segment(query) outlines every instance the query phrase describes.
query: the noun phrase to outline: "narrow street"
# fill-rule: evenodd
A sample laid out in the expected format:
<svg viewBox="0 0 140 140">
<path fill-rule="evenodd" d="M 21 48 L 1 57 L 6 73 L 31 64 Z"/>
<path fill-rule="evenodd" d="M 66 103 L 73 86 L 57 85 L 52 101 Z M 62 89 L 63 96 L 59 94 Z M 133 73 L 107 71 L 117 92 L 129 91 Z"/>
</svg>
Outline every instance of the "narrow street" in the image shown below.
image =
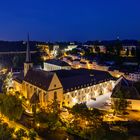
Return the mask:
<svg viewBox="0 0 140 140">
<path fill-rule="evenodd" d="M 7 123 L 10 128 L 13 128 L 14 126 L 15 130 L 15 131 L 19 129 L 23 129 L 24 130 L 28 133 L 29 133 L 29 129 L 18 123 L 13 121 L 10 121 L 7 117 L 3 116 L 2 115 L 2 119 L 4 123 Z M 37 135 L 36 140 L 44 140 L 38 136 Z M 24 140 L 28 139 L 26 138 L 24 138 Z"/>
</svg>

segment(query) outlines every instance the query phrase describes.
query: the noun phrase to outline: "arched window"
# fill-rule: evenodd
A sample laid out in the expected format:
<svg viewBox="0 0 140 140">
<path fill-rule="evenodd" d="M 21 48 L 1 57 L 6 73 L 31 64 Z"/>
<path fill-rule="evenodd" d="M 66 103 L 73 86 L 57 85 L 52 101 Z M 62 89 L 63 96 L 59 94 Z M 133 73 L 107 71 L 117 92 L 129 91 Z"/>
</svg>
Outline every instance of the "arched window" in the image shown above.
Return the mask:
<svg viewBox="0 0 140 140">
<path fill-rule="evenodd" d="M 57 98 L 57 92 L 55 90 L 54 95 L 54 100 L 58 99 Z"/>
</svg>

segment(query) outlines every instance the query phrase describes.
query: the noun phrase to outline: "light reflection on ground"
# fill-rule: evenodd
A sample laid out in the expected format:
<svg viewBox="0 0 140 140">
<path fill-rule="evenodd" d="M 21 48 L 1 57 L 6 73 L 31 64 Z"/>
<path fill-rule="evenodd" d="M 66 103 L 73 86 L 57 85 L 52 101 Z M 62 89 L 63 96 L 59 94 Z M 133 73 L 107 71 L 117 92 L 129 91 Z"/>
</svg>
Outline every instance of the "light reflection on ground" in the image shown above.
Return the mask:
<svg viewBox="0 0 140 140">
<path fill-rule="evenodd" d="M 110 98 L 112 93 L 111 92 L 103 95 L 101 95 L 96 98 L 96 102 L 95 100 L 91 100 L 87 102 L 87 106 L 91 108 L 105 109 L 106 110 L 110 109 L 110 106 L 106 104 L 108 103 L 105 103 L 110 101 Z"/>
</svg>

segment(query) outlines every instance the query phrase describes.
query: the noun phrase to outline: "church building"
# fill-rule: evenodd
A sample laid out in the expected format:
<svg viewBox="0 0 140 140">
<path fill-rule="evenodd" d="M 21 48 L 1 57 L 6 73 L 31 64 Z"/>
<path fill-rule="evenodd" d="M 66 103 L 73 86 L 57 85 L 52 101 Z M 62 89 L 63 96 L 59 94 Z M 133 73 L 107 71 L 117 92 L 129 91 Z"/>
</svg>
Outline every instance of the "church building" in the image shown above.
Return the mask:
<svg viewBox="0 0 140 140">
<path fill-rule="evenodd" d="M 40 107 L 45 108 L 47 104 L 51 102 L 56 98 L 60 105 L 60 107 L 65 106 L 67 106 L 72 107 L 74 104 L 79 103 L 85 103 L 91 100 L 96 100 L 97 97 L 112 92 L 113 89 L 115 85 L 115 80 L 108 72 L 104 71 L 93 70 L 85 69 L 72 69 L 67 66 L 69 68 L 63 69 L 60 68 L 56 69 L 56 64 L 54 69 L 53 70 L 53 65 L 51 65 L 51 71 L 48 71 L 49 68 L 41 69 L 37 69 L 33 68 L 33 63 L 31 62 L 31 58 L 29 40 L 29 36 L 28 38 L 26 54 L 26 60 L 24 64 L 24 72 L 19 74 L 14 80 L 14 87 L 15 91 L 19 91 L 22 95 L 23 96 L 30 101 L 31 101 L 35 94 L 37 95 L 39 101 Z M 50 59 L 48 62 L 52 64 L 53 63 L 58 61 L 51 60 L 53 61 L 52 63 Z M 60 64 L 60 59 L 59 62 Z"/>
</svg>

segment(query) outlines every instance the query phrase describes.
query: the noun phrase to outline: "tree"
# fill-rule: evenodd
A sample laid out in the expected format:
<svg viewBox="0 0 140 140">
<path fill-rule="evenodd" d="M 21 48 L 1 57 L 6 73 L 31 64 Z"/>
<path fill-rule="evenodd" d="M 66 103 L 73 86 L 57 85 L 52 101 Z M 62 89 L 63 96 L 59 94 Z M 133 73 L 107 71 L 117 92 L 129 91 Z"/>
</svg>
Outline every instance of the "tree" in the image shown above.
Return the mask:
<svg viewBox="0 0 140 140">
<path fill-rule="evenodd" d="M 17 140 L 22 140 L 24 138 L 22 137 L 27 137 L 27 134 L 25 130 L 21 128 L 20 129 L 15 132 L 15 133 Z"/>
<path fill-rule="evenodd" d="M 10 90 L 8 89 L 11 88 L 13 86 L 12 81 L 12 79 L 13 75 L 10 71 L 6 76 L 3 82 L 2 89 L 3 93 L 7 94 L 6 93 Z"/>
<path fill-rule="evenodd" d="M 30 129 L 28 136 L 30 140 L 35 140 L 37 135 L 37 133 L 33 130 L 35 129 Z"/>
<path fill-rule="evenodd" d="M 129 56 L 129 48 L 127 48 L 126 52 L 126 56 Z"/>
<path fill-rule="evenodd" d="M 120 40 L 118 38 L 115 43 L 116 56 L 117 54 L 119 57 L 120 53 L 120 52 L 122 48 L 122 44 Z"/>
<path fill-rule="evenodd" d="M 13 128 L 9 128 L 7 123 L 0 123 L 0 139 L 3 140 L 11 140 L 13 138 L 12 135 L 14 133 L 14 129 Z"/>
<path fill-rule="evenodd" d="M 98 53 L 96 54 L 100 54 L 100 47 L 99 46 L 95 46 L 95 51 Z"/>
<path fill-rule="evenodd" d="M 51 130 L 55 130 L 59 127 L 61 126 L 60 119 L 60 106 L 58 102 L 56 97 L 54 97 L 54 100 L 47 105 L 47 111 L 46 109 L 47 117 L 47 121 L 48 129 Z"/>
<path fill-rule="evenodd" d="M 19 56 L 17 55 L 15 56 L 14 57 L 12 61 L 13 65 L 14 69 L 15 68 L 18 66 L 19 62 Z"/>
<path fill-rule="evenodd" d="M 98 132 L 104 129 L 102 129 L 103 112 L 97 109 L 92 109 L 92 110 L 87 108 L 86 104 L 77 104 L 75 105 L 70 109 L 69 108 L 69 113 L 72 113 L 73 116 L 72 121 L 70 124 L 70 128 L 73 129 L 74 132 L 80 134 L 83 138 L 90 139 L 93 137 L 93 133 L 95 135 L 99 134 Z M 85 125 L 82 124 L 85 123 Z"/>
<path fill-rule="evenodd" d="M 39 102 L 39 97 L 36 91 L 31 98 L 30 101 L 30 102 L 32 105 L 33 119 L 33 127 L 35 127 L 36 120 L 36 116 L 37 112 L 36 110 Z"/>
<path fill-rule="evenodd" d="M 136 55 L 136 51 L 134 47 L 132 47 L 131 51 L 131 55 L 134 56 Z"/>
<path fill-rule="evenodd" d="M 75 104 L 70 111 L 70 113 L 73 113 L 71 114 L 78 116 L 76 117 L 80 117 L 84 119 L 93 119 L 93 117 L 96 118 L 101 118 L 102 114 L 103 116 L 102 112 L 97 109 L 91 109 L 93 110 L 88 109 L 88 108 L 85 103 L 80 103 L 82 104 Z"/>
<path fill-rule="evenodd" d="M 112 107 L 114 109 L 115 113 L 124 114 L 125 113 L 127 108 L 128 108 L 130 103 L 124 98 L 123 93 L 122 91 L 118 91 L 118 93 L 115 93 L 118 95 L 117 99 L 114 99 L 114 103 Z"/>
<path fill-rule="evenodd" d="M 16 97 L 12 95 L 7 95 L 4 94 L 0 95 L 0 110 L 2 114 L 6 116 L 11 120 L 19 120 L 21 117 L 24 110 L 22 106 L 22 104 L 21 100 L 20 100 Z"/>
<path fill-rule="evenodd" d="M 106 52 L 109 54 L 114 54 L 114 49 L 113 45 L 107 45 L 106 48 Z"/>
<path fill-rule="evenodd" d="M 59 105 L 60 106 L 57 100 L 55 98 L 53 101 L 48 103 L 46 109 L 47 110 L 42 110 L 41 112 L 36 115 L 36 120 L 37 122 L 42 124 L 46 126 L 47 129 L 52 131 L 55 130 L 61 126 L 60 117 L 60 109 Z"/>
</svg>

